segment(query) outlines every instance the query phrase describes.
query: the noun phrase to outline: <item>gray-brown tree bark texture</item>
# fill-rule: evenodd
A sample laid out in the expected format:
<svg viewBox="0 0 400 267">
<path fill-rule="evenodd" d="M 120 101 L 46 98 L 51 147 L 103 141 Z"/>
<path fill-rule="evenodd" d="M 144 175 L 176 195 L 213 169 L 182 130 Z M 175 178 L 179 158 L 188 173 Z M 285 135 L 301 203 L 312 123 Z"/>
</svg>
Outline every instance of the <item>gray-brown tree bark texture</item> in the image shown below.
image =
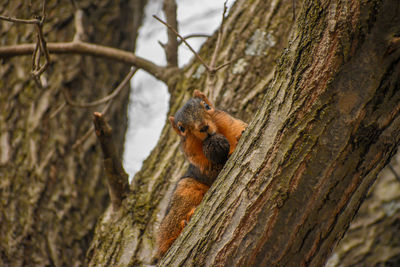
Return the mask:
<svg viewBox="0 0 400 267">
<path fill-rule="evenodd" d="M 32 56 L 0 59 L 0 226 L 0 266 L 84 266 L 85 255 L 94 231 L 97 220 L 109 204 L 109 199 L 103 169 L 101 152 L 93 132 L 90 137 L 79 143 L 79 141 L 92 126 L 92 113 L 103 109 L 104 105 L 93 108 L 81 109 L 66 105 L 62 90 L 67 90 L 75 101 L 82 103 L 98 99 L 110 93 L 129 71 L 129 66 L 91 57 L 79 56 L 59 56 L 51 55 L 51 64 L 42 76 L 43 89 L 38 88 L 34 82 L 30 73 Z M 72 41 L 77 33 L 76 25 L 83 25 L 80 40 L 112 46 L 132 51 L 134 47 L 135 34 L 142 19 L 144 1 L 54 1 L 47 1 L 47 18 L 43 27 L 45 38 L 48 42 L 65 41 Z M 121 153 L 127 121 L 126 114 L 129 91 L 127 87 L 111 104 L 107 114 L 114 128 L 115 141 Z M 35 42 L 35 29 L 33 25 L 19 24 L 0 21 L 0 38 L 2 46 Z M 20 18 L 29 19 L 36 15 L 41 15 L 42 1 L 13 1 L 1 1 L 0 14 Z M 79 10 L 75 10 L 74 2 Z"/>
<path fill-rule="evenodd" d="M 216 106 L 229 112 L 249 122 L 263 101 L 267 86 L 272 80 L 275 61 L 287 44 L 292 24 L 292 6 L 291 1 L 251 1 L 239 0 L 234 5 L 230 12 L 225 24 L 222 39 L 221 51 L 218 55 L 216 64 L 220 65 L 232 59 L 237 58 L 231 65 L 216 74 L 215 85 Z M 156 252 L 156 235 L 159 224 L 165 213 L 169 199 L 177 181 L 183 174 L 188 166 L 180 150 L 178 137 L 169 124 L 165 125 L 157 145 L 144 163 L 142 168 L 135 177 L 131 186 L 132 191 L 123 204 L 124 208 L 115 213 L 109 208 L 97 226 L 94 240 L 88 255 L 90 262 L 89 266 L 139 266 L 152 263 Z M 168 84 L 171 95 L 169 114 L 174 114 L 191 96 L 194 89 L 206 90 L 206 73 L 204 67 L 195 59 L 185 68 L 183 72 L 171 77 Z M 209 63 L 215 47 L 216 34 L 202 46 L 200 54 Z"/>
<path fill-rule="evenodd" d="M 399 53 L 395 38 L 400 32 L 398 1 L 365 2 L 341 1 L 307 1 L 297 12 L 298 20 L 292 29 L 292 1 L 238 1 L 233 6 L 223 28 L 222 49 L 217 58 L 218 63 L 236 59 L 227 69 L 216 74 L 214 93 L 216 105 L 248 121 L 253 118 L 236 151 L 181 236 L 176 241 L 159 265 L 165 266 L 320 266 L 324 264 L 334 246 L 344 233 L 371 185 L 393 154 L 399 142 Z M 135 177 L 123 209 L 116 214 L 108 210 L 98 225 L 89 255 L 92 266 L 149 264 L 154 256 L 155 234 L 175 184 L 187 167 L 179 150 L 179 140 L 168 125 L 164 129 L 158 144 Z M 195 60 L 186 67 L 183 74 L 171 78 L 168 84 L 171 94 L 171 115 L 190 97 L 192 89 L 199 88 L 206 92 L 204 68 Z M 201 55 L 210 60 L 216 39 L 214 35 L 202 48 Z M 284 51 L 273 75 L 273 61 Z"/>
<path fill-rule="evenodd" d="M 226 70 L 217 75 L 217 105 L 241 115 L 245 119 L 251 117 L 250 103 L 263 106 L 257 113 L 235 154 L 180 238 L 175 243 L 160 265 L 172 266 L 263 265 L 289 266 L 296 264 L 320 266 L 324 263 L 334 245 L 343 234 L 380 169 L 386 164 L 398 143 L 398 64 L 398 51 L 389 51 L 391 40 L 399 32 L 397 19 L 398 3 L 394 1 L 361 3 L 337 2 L 308 2 L 302 9 L 291 42 L 279 63 L 272 85 L 268 86 L 270 80 L 267 61 L 275 49 L 282 48 L 282 44 L 272 41 L 279 30 L 285 30 L 279 12 L 287 11 L 285 19 L 290 18 L 291 10 L 281 1 L 268 2 L 256 1 L 251 3 L 238 1 L 227 18 L 219 62 L 238 55 L 242 56 Z M 107 259 L 109 263 L 134 264 L 148 261 L 153 252 L 155 231 L 175 182 L 184 169 L 177 139 L 170 128 L 165 128 L 158 145 L 145 163 L 143 170 L 134 178 L 133 193 L 126 202 L 127 211 L 117 215 L 107 212 L 97 229 L 96 238 L 92 248 L 92 265 L 99 265 Z M 194 63 L 185 69 L 185 75 L 169 83 L 172 93 L 171 114 L 189 97 L 190 93 L 181 93 L 194 88 L 205 88 L 199 63 Z M 202 55 L 211 55 L 214 38 L 203 47 Z M 164 181 L 169 181 L 170 185 L 166 187 Z"/>
<path fill-rule="evenodd" d="M 400 182 L 399 174 L 400 172 L 400 153 L 397 153 L 391 163 L 391 166 L 385 168 L 379 175 L 376 182 L 370 190 L 366 199 L 361 206 L 345 235 L 334 250 L 327 263 L 326 267 L 365 266 L 399 266 L 400 260 Z"/>
<path fill-rule="evenodd" d="M 400 3 L 396 1 L 365 2 L 347 1 L 306 1 L 298 18 L 289 46 L 279 61 L 272 84 L 265 89 L 265 96 L 261 107 L 250 124 L 234 154 L 188 225 L 161 262 L 160 266 L 322 266 L 337 242 L 341 238 L 379 172 L 394 154 L 400 139 L 400 51 L 396 49 L 400 30 Z"/>
</svg>

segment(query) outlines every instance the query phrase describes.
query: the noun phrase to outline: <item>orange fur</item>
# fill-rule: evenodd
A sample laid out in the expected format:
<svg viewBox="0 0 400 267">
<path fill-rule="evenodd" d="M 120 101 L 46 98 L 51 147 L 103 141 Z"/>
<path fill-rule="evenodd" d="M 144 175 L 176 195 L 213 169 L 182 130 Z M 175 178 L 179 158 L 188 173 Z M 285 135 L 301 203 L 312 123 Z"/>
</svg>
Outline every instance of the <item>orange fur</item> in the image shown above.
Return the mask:
<svg viewBox="0 0 400 267">
<path fill-rule="evenodd" d="M 229 155 L 232 154 L 235 149 L 238 142 L 243 132 L 247 126 L 247 124 L 240 120 L 236 119 L 232 117 L 227 113 L 221 111 L 217 111 L 213 113 L 213 118 L 218 130 L 216 132 L 220 133 L 226 137 L 230 145 L 230 151 Z"/>
<path fill-rule="evenodd" d="M 161 223 L 158 238 L 158 257 L 162 256 L 168 249 L 174 241 L 180 234 L 190 219 L 194 212 L 196 207 L 200 204 L 209 187 L 199 182 L 192 178 L 185 178 L 180 180 L 170 202 L 170 211 Z"/>
<path fill-rule="evenodd" d="M 230 146 L 229 155 L 233 153 L 241 136 L 247 125 L 242 121 L 231 116 L 227 113 L 223 111 L 215 109 L 205 95 L 199 91 L 195 89 L 194 97 L 185 104 L 177 113 L 175 117 L 169 117 L 172 126 L 175 131 L 181 138 L 182 149 L 189 162 L 200 170 L 201 176 L 205 177 L 212 182 L 222 168 L 223 164 L 215 165 L 205 155 L 203 151 L 203 142 L 206 138 L 215 134 L 222 134 L 228 141 Z M 185 177 L 179 181 L 170 202 L 170 209 L 160 225 L 158 240 L 159 246 L 158 253 L 158 257 L 164 255 L 174 241 L 180 234 L 193 214 L 196 208 L 201 202 L 209 186 L 201 182 L 200 177 Z"/>
</svg>

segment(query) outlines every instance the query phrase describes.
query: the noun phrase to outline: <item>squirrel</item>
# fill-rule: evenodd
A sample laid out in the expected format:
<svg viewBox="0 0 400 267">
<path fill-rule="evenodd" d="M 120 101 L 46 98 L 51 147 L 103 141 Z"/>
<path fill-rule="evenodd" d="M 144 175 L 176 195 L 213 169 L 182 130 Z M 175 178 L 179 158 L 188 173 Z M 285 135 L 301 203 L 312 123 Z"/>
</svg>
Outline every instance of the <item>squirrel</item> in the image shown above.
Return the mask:
<svg viewBox="0 0 400 267">
<path fill-rule="evenodd" d="M 189 99 L 182 108 L 178 110 L 174 117 L 169 117 L 169 120 L 174 130 L 181 137 L 181 147 L 184 154 L 190 163 L 188 169 L 177 184 L 167 209 L 166 214 L 160 225 L 158 236 L 158 247 L 157 258 L 161 258 L 180 234 L 190 219 L 194 212 L 196 207 L 200 204 L 204 196 L 230 156 L 234 151 L 241 136 L 247 125 L 246 123 L 233 117 L 227 113 L 214 107 L 204 94 L 196 89 L 193 94 L 193 98 Z"/>
</svg>

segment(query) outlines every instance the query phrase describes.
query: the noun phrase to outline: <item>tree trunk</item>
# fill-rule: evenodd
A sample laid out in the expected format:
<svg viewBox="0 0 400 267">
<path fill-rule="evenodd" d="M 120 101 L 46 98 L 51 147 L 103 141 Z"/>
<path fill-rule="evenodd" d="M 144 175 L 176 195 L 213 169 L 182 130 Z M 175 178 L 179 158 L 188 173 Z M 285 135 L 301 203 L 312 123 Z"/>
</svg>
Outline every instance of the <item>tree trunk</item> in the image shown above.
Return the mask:
<svg viewBox="0 0 400 267">
<path fill-rule="evenodd" d="M 216 84 L 214 93 L 216 106 L 249 122 L 262 103 L 267 87 L 271 82 L 276 59 L 280 55 L 287 43 L 292 27 L 292 1 L 267 1 L 261 0 L 255 1 L 237 0 L 231 10 L 225 24 L 222 38 L 221 51 L 217 57 L 217 66 L 232 59 L 237 58 L 231 65 L 216 74 Z M 124 202 L 124 209 L 115 213 L 109 208 L 99 222 L 96 231 L 88 256 L 90 261 L 90 266 L 140 266 L 153 263 L 156 250 L 156 235 L 159 224 L 163 217 L 172 192 L 176 183 L 186 170 L 188 165 L 179 148 L 179 138 L 168 123 L 162 132 L 157 145 L 149 156 L 144 162 L 141 170 L 135 176 L 131 185 L 132 191 Z M 195 58 L 192 63 L 187 66 L 182 73 L 177 72 L 175 76 L 171 76 L 168 86 L 171 94 L 169 114 L 174 114 L 191 96 L 194 89 L 206 90 L 206 74 L 204 68 Z M 216 34 L 202 46 L 200 54 L 209 63 L 217 38 Z M 298 13 L 301 6 L 296 5 Z"/>
<path fill-rule="evenodd" d="M 218 65 L 234 58 L 232 65 L 216 74 L 214 88 L 207 88 L 204 67 L 195 61 L 169 79 L 168 84 L 171 93 L 170 114 L 174 113 L 190 96 L 194 88 L 213 93 L 216 105 L 248 121 L 253 118 L 236 151 L 188 225 L 160 264 L 171 266 L 232 266 L 252 265 L 285 266 L 300 265 L 321 266 L 346 229 L 379 171 L 389 160 L 399 142 L 399 18 L 399 4 L 395 1 L 370 1 L 366 3 L 343 1 L 306 1 L 301 13 L 297 7 L 298 20 L 292 32 L 292 1 L 253 1 L 237 0 L 223 26 L 222 48 L 217 57 Z M 44 78 L 45 89 L 38 89 L 27 75 L 29 70 L 26 58 L 3 60 L 0 85 L 10 89 L 0 91 L 1 107 L 0 165 L 2 201 L 1 207 L 1 264 L 14 266 L 29 265 L 81 265 L 97 217 L 108 203 L 101 171 L 100 153 L 93 136 L 74 146 L 90 126 L 90 111 L 67 107 L 59 111 L 64 100 L 59 88 L 67 88 L 75 100 L 87 102 L 105 94 L 127 71 L 124 67 L 92 58 L 59 56 L 51 65 Z M 98 223 L 88 256 L 91 266 L 126 266 L 153 262 L 156 232 L 175 184 L 188 166 L 179 149 L 178 138 L 167 124 L 156 147 L 134 179 L 131 193 L 118 211 L 108 209 Z M 129 37 L 134 29 L 126 18 L 133 12 L 131 4 L 98 1 L 78 4 L 84 10 L 85 40 L 126 48 L 133 43 Z M 48 4 L 48 21 L 44 29 L 48 42 L 74 37 L 72 6 L 54 1 Z M 127 91 L 111 107 L 109 115 L 111 124 L 121 126 L 113 132 L 121 152 L 125 119 Z M 32 29 L 25 25 L 11 26 L 2 22 L 1 31 L 4 44 L 32 40 Z M 30 17 L 32 9 L 41 9 L 14 1 L 0 7 L 18 17 Z M 201 55 L 209 62 L 216 42 L 215 35 L 202 47 Z M 287 45 L 273 75 L 273 62 Z M 118 75 L 107 75 L 110 64 Z"/>
<path fill-rule="evenodd" d="M 298 18 L 297 27 L 290 44 L 278 64 L 272 86 L 266 90 L 262 105 L 244 134 L 236 150 L 186 228 L 163 259 L 161 266 L 322 266 L 337 242 L 343 235 L 380 170 L 385 166 L 393 155 L 400 141 L 400 91 L 399 34 L 400 30 L 399 1 L 364 2 L 334 1 L 306 1 Z"/>
<path fill-rule="evenodd" d="M 398 152 L 391 163 L 392 168 L 397 174 L 387 167 L 379 174 L 377 181 L 371 189 L 366 199 L 361 206 L 345 235 L 334 250 L 327 263 L 326 267 L 351 266 L 400 266 L 400 203 L 400 179 L 396 177 L 400 171 L 400 155 Z"/>
<path fill-rule="evenodd" d="M 103 109 L 104 105 L 94 108 L 82 109 L 65 105 L 65 99 L 61 90 L 66 89 L 76 102 L 90 102 L 108 94 L 119 83 L 129 70 L 129 66 L 82 56 L 51 56 L 51 65 L 42 76 L 43 89 L 38 88 L 30 75 L 31 57 L 24 57 L 1 59 L 0 76 L 0 190 L 1 194 L 0 211 L 0 266 L 79 266 L 84 265 L 86 251 L 92 238 L 95 225 L 99 217 L 110 203 L 103 173 L 103 165 L 100 149 L 93 133 L 86 139 L 81 139 L 92 126 L 92 113 Z M 134 49 L 134 34 L 140 25 L 145 1 L 76 1 L 77 7 L 81 9 L 83 32 L 80 36 L 81 40 L 88 41 L 130 50 Z M 47 17 L 44 27 L 45 41 L 71 41 L 76 33 L 74 14 L 81 12 L 75 10 L 72 1 L 47 1 Z M 127 122 L 126 114 L 129 91 L 127 86 L 118 98 L 114 99 L 108 111 L 107 116 L 114 127 L 115 140 L 121 154 Z M 0 37 L 2 45 L 7 45 L 31 42 L 35 41 L 34 26 L 0 21 Z M 30 19 L 35 15 L 41 15 L 42 1 L 6 1 L 0 4 L 0 14 L 20 18 Z"/>
<path fill-rule="evenodd" d="M 285 50 L 274 77 L 272 73 L 274 60 L 286 45 L 291 31 L 292 1 L 239 1 L 232 8 L 226 21 L 222 38 L 222 50 L 218 55 L 218 64 L 237 58 L 228 68 L 217 73 L 214 91 L 216 105 L 248 121 L 254 118 L 235 153 L 184 231 L 161 262 L 161 266 L 262 266 L 323 265 L 331 250 L 344 233 L 376 175 L 392 155 L 399 141 L 399 72 L 397 44 L 392 42 L 399 32 L 398 3 L 394 1 L 359 3 L 338 1 L 328 2 L 307 1 L 301 12 L 297 6 L 298 19 L 289 48 Z M 153 262 L 156 232 L 175 184 L 187 167 L 179 148 L 178 138 L 168 124 L 164 129 L 158 144 L 133 180 L 131 193 L 118 213 L 108 210 L 99 222 L 89 255 L 91 266 L 127 266 L 148 264 Z M 193 89 L 199 88 L 206 92 L 204 67 L 194 60 L 183 72 L 171 77 L 168 84 L 171 93 L 170 114 L 174 113 L 190 96 Z M 216 40 L 215 34 L 203 47 L 200 54 L 209 62 Z"/>
</svg>

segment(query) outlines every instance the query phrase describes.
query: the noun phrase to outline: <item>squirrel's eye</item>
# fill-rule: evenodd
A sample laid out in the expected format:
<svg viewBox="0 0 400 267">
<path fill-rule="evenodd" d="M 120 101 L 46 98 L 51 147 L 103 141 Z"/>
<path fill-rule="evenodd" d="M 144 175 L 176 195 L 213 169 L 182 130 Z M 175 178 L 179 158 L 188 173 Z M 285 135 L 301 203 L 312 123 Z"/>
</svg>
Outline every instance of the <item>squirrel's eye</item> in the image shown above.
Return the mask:
<svg viewBox="0 0 400 267">
<path fill-rule="evenodd" d="M 210 110 L 212 108 L 206 103 L 204 103 L 204 106 L 206 110 Z"/>
<path fill-rule="evenodd" d="M 183 126 L 179 125 L 178 128 L 182 133 L 186 130 L 185 129 Z"/>
</svg>

